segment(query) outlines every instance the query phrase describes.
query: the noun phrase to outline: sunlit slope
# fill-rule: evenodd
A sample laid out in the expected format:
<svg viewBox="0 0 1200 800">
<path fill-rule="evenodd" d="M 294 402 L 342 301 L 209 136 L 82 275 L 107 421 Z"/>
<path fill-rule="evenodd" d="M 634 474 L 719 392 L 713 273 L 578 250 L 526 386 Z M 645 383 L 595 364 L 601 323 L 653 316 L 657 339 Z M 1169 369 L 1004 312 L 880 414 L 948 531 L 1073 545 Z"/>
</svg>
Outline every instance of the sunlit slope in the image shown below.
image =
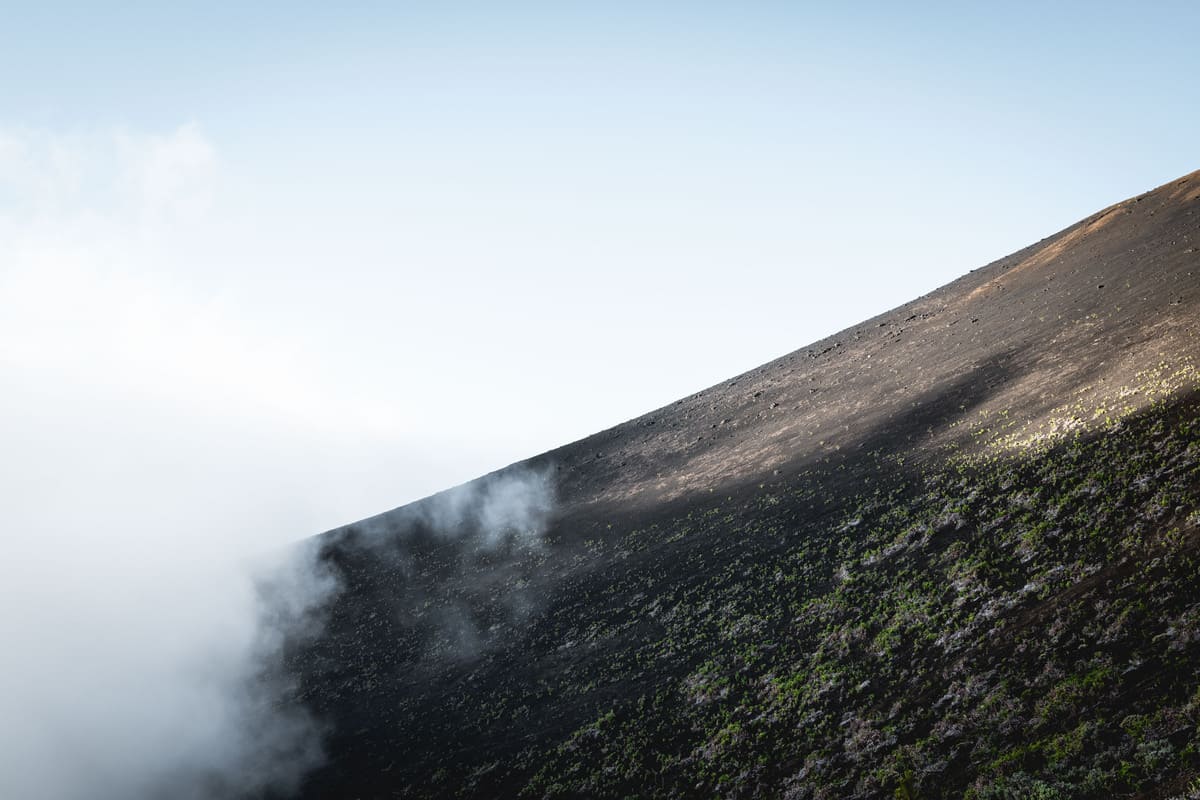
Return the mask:
<svg viewBox="0 0 1200 800">
<path fill-rule="evenodd" d="M 344 580 L 321 635 L 296 644 L 291 660 L 299 699 L 329 722 L 329 764 L 309 778 L 307 797 L 370 796 L 1091 797 L 1181 795 L 1200 763 L 1200 676 L 1200 413 L 1200 173 L 1117 205 L 897 309 L 655 412 L 493 475 L 449 498 L 434 498 L 325 535 L 326 555 Z"/>
<path fill-rule="evenodd" d="M 925 433 L 946 441 L 948 422 L 966 407 L 979 411 L 1007 409 L 1024 421 L 1037 421 L 1076 391 L 1127 383 L 1135 373 L 1165 357 L 1189 352 L 1200 324 L 1196 303 L 1200 300 L 1200 205 L 1200 172 L 1105 209 L 1058 234 L 978 270 L 926 296 L 667 407 L 551 454 L 564 470 L 564 488 L 571 497 L 611 499 L 645 498 L 649 503 L 763 475 L 878 429 L 884 436 Z M 936 406 L 950 395 L 959 403 Z"/>
</svg>

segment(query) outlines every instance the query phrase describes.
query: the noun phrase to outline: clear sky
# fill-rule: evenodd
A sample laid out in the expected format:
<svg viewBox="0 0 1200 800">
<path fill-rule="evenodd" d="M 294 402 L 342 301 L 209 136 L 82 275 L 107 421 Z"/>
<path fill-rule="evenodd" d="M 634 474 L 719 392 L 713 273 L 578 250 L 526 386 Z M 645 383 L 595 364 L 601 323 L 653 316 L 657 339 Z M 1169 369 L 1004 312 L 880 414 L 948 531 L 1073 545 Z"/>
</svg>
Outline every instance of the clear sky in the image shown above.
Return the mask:
<svg viewBox="0 0 1200 800">
<path fill-rule="evenodd" d="M 213 696 L 251 668 L 253 593 L 229 561 L 383 510 L 626 420 L 895 306 L 1120 200 L 1200 167 L 1200 4 L 1182 3 L 624 3 L 3 3 L 0 27 L 0 522 L 0 651 L 0 788 L 2 796 L 134 797 L 182 754 L 220 760 L 231 723 L 212 720 Z M 196 683 L 199 662 L 225 677 Z"/>
<path fill-rule="evenodd" d="M 79 491 L 101 491 L 115 519 L 139 497 L 225 496 L 225 515 L 204 517 L 207 528 L 270 530 L 265 542 L 290 539 L 374 513 L 628 419 L 887 309 L 1050 233 L 1105 205 L 1199 167 L 1198 5 L 1166 4 L 453 3 L 281 4 L 45 3 L 6 9 L 0 39 L 0 361 L 5 389 L 0 427 L 28 512 L 79 504 Z"/>
<path fill-rule="evenodd" d="M 1196 4 L 462 3 L 255 4 L 253 9 L 182 3 L 67 4 L 47 2 L 6 10 L 0 41 L 0 220 L 10 233 L 0 278 L 6 282 L 3 367 L 13 381 L 30 368 L 93 393 L 110 390 L 203 425 L 243 424 L 280 433 L 280 469 L 304 485 L 315 516 L 295 522 L 297 535 L 377 511 L 622 421 L 884 310 L 1054 231 L 1097 208 L 1197 168 L 1199 57 Z M 88 307 L 64 321 L 63 293 Z"/>
</svg>

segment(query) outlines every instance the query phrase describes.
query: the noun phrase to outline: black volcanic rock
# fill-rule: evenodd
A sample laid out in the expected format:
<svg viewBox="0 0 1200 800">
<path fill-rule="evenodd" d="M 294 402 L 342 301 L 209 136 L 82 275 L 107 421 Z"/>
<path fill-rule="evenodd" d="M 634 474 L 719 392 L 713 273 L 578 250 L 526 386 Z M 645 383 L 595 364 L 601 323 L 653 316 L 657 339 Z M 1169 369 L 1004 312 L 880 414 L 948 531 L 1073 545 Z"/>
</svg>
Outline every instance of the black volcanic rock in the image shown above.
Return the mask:
<svg viewBox="0 0 1200 800">
<path fill-rule="evenodd" d="M 295 643 L 286 663 L 297 679 L 296 699 L 328 724 L 327 764 L 307 778 L 303 797 L 1114 797 L 1182 797 L 1200 766 L 1200 377 L 1200 172 L 1109 208 L 923 297 L 669 406 L 441 495 L 323 535 L 323 557 L 343 579 L 320 637 Z"/>
</svg>

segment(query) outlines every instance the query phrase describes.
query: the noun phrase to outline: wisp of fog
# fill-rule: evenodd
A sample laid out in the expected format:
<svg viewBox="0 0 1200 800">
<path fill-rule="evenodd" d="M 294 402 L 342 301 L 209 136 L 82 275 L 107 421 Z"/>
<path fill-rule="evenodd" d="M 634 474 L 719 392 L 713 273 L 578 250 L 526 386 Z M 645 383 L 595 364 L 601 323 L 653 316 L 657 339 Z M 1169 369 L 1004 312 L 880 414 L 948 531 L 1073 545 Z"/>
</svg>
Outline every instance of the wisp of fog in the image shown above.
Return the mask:
<svg viewBox="0 0 1200 800">
<path fill-rule="evenodd" d="M 389 614 L 387 629 L 407 650 L 398 657 L 414 668 L 437 670 L 446 663 L 475 659 L 522 626 L 535 609 L 547 582 L 553 579 L 544 568 L 549 556 L 543 537 L 556 510 L 557 498 L 552 468 L 515 465 L 414 503 L 331 531 L 324 544 L 324 553 L 349 583 L 358 568 L 403 577 L 389 584 L 387 597 L 355 595 L 350 602 Z"/>
<path fill-rule="evenodd" d="M 345 521 L 425 489 L 415 469 L 396 469 L 400 440 L 360 422 L 381 416 L 345 400 L 286 342 L 253 327 L 252 315 L 230 315 L 222 298 L 197 290 L 205 270 L 180 256 L 205 233 L 196 223 L 210 202 L 217 174 L 215 153 L 199 131 L 188 125 L 168 135 L 89 134 L 71 138 L 0 130 L 0 326 L 0 420 L 3 552 L 0 573 L 0 797 L 98 800 L 163 797 L 212 800 L 273 790 L 284 795 L 321 761 L 322 722 L 287 700 L 293 687 L 278 662 L 285 645 L 319 634 L 323 609 L 339 590 L 337 574 L 324 566 L 306 537 Z M 484 544 L 498 546 L 537 527 L 547 501 L 524 483 L 499 482 L 480 495 L 449 493 L 429 523 L 452 537 L 466 525 L 485 531 Z"/>
</svg>

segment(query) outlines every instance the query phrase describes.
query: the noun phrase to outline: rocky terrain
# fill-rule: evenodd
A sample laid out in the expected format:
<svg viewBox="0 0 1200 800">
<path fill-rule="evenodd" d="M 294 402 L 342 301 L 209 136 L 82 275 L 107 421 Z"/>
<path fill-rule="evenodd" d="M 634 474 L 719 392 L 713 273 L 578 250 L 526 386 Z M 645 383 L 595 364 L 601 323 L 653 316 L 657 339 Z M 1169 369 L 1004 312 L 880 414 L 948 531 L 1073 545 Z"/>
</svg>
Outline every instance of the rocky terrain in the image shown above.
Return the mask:
<svg viewBox="0 0 1200 800">
<path fill-rule="evenodd" d="M 303 797 L 626 797 L 954 798 L 1200 797 L 1200 172 L 1116 205 L 914 301 L 664 408 L 435 497 L 322 535 L 321 552 L 343 587 L 322 615 L 322 633 L 292 643 L 287 661 L 299 702 L 325 723 L 327 763 L 305 780 Z"/>
</svg>

